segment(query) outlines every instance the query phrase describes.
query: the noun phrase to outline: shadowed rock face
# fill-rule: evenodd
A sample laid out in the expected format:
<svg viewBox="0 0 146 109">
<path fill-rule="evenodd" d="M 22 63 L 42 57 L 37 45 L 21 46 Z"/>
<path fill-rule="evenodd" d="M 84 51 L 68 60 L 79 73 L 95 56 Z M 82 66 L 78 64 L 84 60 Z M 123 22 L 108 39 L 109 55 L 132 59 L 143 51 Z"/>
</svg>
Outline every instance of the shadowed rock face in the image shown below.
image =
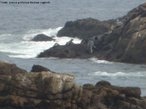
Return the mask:
<svg viewBox="0 0 146 109">
<path fill-rule="evenodd" d="M 146 63 L 146 51 L 145 53 L 146 47 L 146 14 L 146 4 L 143 4 L 129 12 L 126 16 L 123 17 L 124 23 L 123 21 L 123 25 L 120 28 L 119 37 L 118 37 L 115 45 L 113 45 L 114 47 L 112 53 L 111 51 L 111 56 L 112 54 L 116 55 L 115 58 L 117 58 L 121 61 L 123 62 L 138 63 Z"/>
<path fill-rule="evenodd" d="M 54 47 L 45 51 L 38 56 L 39 57 L 51 57 L 74 58 L 87 58 L 92 56 L 97 57 L 99 58 L 97 59 L 103 59 L 111 61 L 116 61 L 130 63 L 145 64 L 146 62 L 146 10 L 146 2 L 138 7 L 130 11 L 127 15 L 116 20 L 115 19 L 116 23 L 109 23 L 109 21 L 105 21 L 101 22 L 97 20 L 93 19 L 84 19 L 66 23 L 65 27 L 61 30 L 59 31 L 58 35 L 76 36 L 81 38 L 85 42 L 84 45 L 87 45 L 87 43 L 90 39 L 94 37 L 96 40 L 94 40 L 95 48 L 94 46 L 93 54 L 90 54 L 86 51 L 88 51 L 88 47 L 87 46 L 83 46 L 83 44 L 77 44 L 79 45 L 74 44 Z M 89 25 L 92 25 L 91 28 Z"/>
<path fill-rule="evenodd" d="M 32 70 L 31 68 L 31 72 L 39 72 L 46 71 L 50 71 L 50 69 L 44 67 L 39 65 L 33 65 Z"/>
<path fill-rule="evenodd" d="M 52 57 L 67 58 L 88 58 L 93 56 L 93 55 L 89 53 L 87 48 L 86 45 L 78 44 L 69 44 L 71 45 L 60 46 L 60 45 L 52 47 L 52 48 L 43 52 L 38 55 L 38 57 L 49 57 L 47 56 Z"/>
<path fill-rule="evenodd" d="M 85 19 L 81 19 L 76 21 L 70 21 L 65 24 L 64 28 L 63 28 L 58 32 L 57 36 L 60 36 L 58 37 L 62 36 L 77 37 L 81 39 L 87 39 L 93 36 L 96 36 L 102 34 L 111 30 L 112 26 L 114 26 L 116 24 L 114 20 L 104 21 L 100 21 L 95 19 L 89 18 Z"/>
<path fill-rule="evenodd" d="M 105 81 L 101 81 L 97 83 L 95 84 L 97 85 L 89 84 L 84 84 L 83 86 L 77 85 L 74 81 L 74 76 L 70 74 L 58 73 L 47 71 L 42 71 L 44 72 L 27 73 L 29 72 L 23 73 L 18 73 L 3 75 L 0 74 L 0 109 L 146 109 L 146 99 L 145 97 L 141 97 L 141 92 L 140 88 L 136 87 L 120 87 L 111 85 L 109 82 Z M 0 64 L 1 69 L 2 69 L 1 65 L 3 64 Z"/>
</svg>

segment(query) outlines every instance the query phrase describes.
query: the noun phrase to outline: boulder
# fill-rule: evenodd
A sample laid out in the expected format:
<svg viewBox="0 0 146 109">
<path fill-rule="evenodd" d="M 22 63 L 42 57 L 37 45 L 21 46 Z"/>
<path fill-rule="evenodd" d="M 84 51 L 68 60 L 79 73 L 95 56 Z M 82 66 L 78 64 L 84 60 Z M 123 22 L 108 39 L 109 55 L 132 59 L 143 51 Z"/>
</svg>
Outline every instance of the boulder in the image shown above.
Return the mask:
<svg viewBox="0 0 146 109">
<path fill-rule="evenodd" d="M 31 41 L 54 41 L 54 39 L 53 38 L 48 36 L 44 34 L 39 34 L 35 36 Z"/>
<path fill-rule="evenodd" d="M 114 20 L 102 21 L 97 20 L 92 18 L 89 18 L 85 19 L 80 19 L 75 21 L 71 21 L 67 22 L 63 28 L 58 32 L 57 36 L 61 37 L 62 36 L 77 37 L 81 39 L 89 39 L 90 37 L 99 35 L 109 31 L 111 31 L 111 30 L 116 24 L 116 22 Z"/>
<path fill-rule="evenodd" d="M 98 88 L 98 87 L 102 87 L 105 86 L 103 87 L 108 87 L 112 85 L 107 81 L 102 81 L 104 80 L 101 81 L 97 83 L 96 83 L 95 87 Z"/>
<path fill-rule="evenodd" d="M 39 94 L 44 94 L 46 96 L 48 95 L 49 97 L 49 94 L 58 94 L 71 90 L 74 85 L 74 76 L 73 76 L 69 74 L 61 74 L 49 72 L 42 72 L 40 73 L 39 73 L 37 77 L 38 77 L 36 84 L 36 85 L 38 88 L 39 92 L 42 92 Z"/>
<path fill-rule="evenodd" d="M 40 65 L 33 65 L 31 71 L 32 72 L 40 72 L 45 71 L 49 71 L 51 70 Z"/>
</svg>

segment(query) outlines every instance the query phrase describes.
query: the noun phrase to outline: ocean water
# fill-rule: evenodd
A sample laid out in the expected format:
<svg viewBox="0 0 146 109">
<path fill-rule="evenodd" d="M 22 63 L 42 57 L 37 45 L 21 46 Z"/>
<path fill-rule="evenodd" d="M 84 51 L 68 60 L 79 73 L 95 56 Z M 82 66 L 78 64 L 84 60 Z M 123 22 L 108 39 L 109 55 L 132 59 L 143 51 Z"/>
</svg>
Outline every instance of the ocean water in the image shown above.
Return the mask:
<svg viewBox="0 0 146 109">
<path fill-rule="evenodd" d="M 76 82 L 80 84 L 88 83 L 92 83 L 94 84 L 98 81 L 102 80 L 106 80 L 110 81 L 113 85 L 128 86 L 136 86 L 142 88 L 142 95 L 146 95 L 146 65 L 141 65 L 129 64 L 110 62 L 103 60 L 99 60 L 95 58 L 85 59 L 69 59 L 47 58 L 40 58 L 42 59 L 35 58 L 39 53 L 51 47 L 56 43 L 63 45 L 72 38 L 65 36 L 61 38 L 56 37 L 57 32 L 62 28 L 67 21 L 85 18 L 92 17 L 101 20 L 113 19 L 125 15 L 129 11 L 139 5 L 145 2 L 145 0 L 101 0 L 50 0 L 50 4 L 28 4 L 30 5 L 24 4 L 4 4 L 0 3 L 0 60 L 1 60 L 17 64 L 20 67 L 30 71 L 33 64 L 39 64 L 49 68 L 50 69 L 59 72 L 65 72 L 74 74 L 76 77 Z M 43 42 L 36 42 L 30 41 L 34 36 L 41 33 L 43 33 L 51 37 L 53 36 L 56 40 L 55 42 L 51 41 Z M 77 38 L 74 38 L 74 43 L 80 43 L 81 40 Z M 11 1 L 22 1 L 24 0 L 8 0 Z M 39 0 L 32 0 L 37 1 Z M 26 0 L 25 1 L 30 1 Z"/>
</svg>

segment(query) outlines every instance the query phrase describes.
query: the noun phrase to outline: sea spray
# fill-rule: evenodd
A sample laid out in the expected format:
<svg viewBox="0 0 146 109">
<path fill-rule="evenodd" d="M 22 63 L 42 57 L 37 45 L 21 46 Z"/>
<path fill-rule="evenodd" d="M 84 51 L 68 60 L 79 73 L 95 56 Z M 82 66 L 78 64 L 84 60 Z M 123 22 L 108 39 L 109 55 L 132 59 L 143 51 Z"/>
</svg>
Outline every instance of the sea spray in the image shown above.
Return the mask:
<svg viewBox="0 0 146 109">
<path fill-rule="evenodd" d="M 53 29 L 51 28 L 43 30 L 31 30 L 27 32 L 24 34 L 23 35 L 23 40 L 18 42 L 17 40 L 17 42 L 5 43 L 0 43 L 0 51 L 6 53 L 9 57 L 22 58 L 32 58 L 36 57 L 39 53 L 44 51 L 45 50 L 51 48 L 56 43 L 58 43 L 60 45 L 64 45 L 69 41 L 72 39 L 73 39 L 73 43 L 76 43 L 77 44 L 81 42 L 81 40 L 77 38 L 65 37 L 67 36 L 62 37 L 58 37 L 56 36 L 57 32 L 63 27 L 58 27 Z M 54 41 L 40 41 L 34 42 L 36 41 L 32 41 L 30 40 L 38 34 L 44 34 L 48 36 L 49 38 L 49 36 L 54 38 L 56 40 Z"/>
</svg>

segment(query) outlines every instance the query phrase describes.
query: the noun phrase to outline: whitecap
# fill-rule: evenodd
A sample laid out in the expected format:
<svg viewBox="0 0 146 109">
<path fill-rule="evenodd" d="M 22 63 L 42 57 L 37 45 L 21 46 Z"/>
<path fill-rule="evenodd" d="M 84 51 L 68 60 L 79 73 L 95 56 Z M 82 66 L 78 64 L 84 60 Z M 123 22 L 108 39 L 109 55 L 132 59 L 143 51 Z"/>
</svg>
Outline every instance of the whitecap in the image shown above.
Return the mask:
<svg viewBox="0 0 146 109">
<path fill-rule="evenodd" d="M 0 34 L 0 39 L 2 40 L 6 40 L 7 38 L 12 36 L 12 34 Z"/>
<path fill-rule="evenodd" d="M 111 73 L 103 71 L 98 71 L 93 73 L 87 74 L 91 76 L 96 76 L 109 77 L 143 77 L 144 76 L 144 72 L 132 72 L 134 73 L 130 72 L 131 73 L 123 72 L 118 72 L 112 73 L 111 71 Z"/>
<path fill-rule="evenodd" d="M 23 36 L 23 40 L 29 41 L 30 40 L 36 36 L 36 35 L 40 34 L 44 34 L 48 36 L 49 37 L 56 36 L 58 32 L 58 31 L 62 29 L 62 27 L 58 27 L 56 28 L 43 29 L 39 29 L 31 30 L 24 34 L 26 35 Z"/>
<path fill-rule="evenodd" d="M 100 60 L 97 58 L 92 57 L 94 58 L 89 58 L 89 60 L 95 63 L 102 64 L 111 64 L 113 63 L 105 60 Z"/>
<path fill-rule="evenodd" d="M 27 58 L 32 58 L 36 57 L 39 53 L 53 46 L 54 45 L 54 41 L 45 42 L 44 40 L 44 42 L 40 42 L 26 41 L 21 41 L 23 42 L 15 43 L 8 43 L 10 44 L 2 43 L 0 45 L 0 51 L 3 52 L 8 53 L 8 56 L 11 57 Z"/>
<path fill-rule="evenodd" d="M 57 41 L 54 42 L 57 43 L 60 45 L 64 45 L 69 41 L 72 39 L 73 39 L 73 43 L 77 44 L 81 43 L 81 39 L 77 38 L 74 38 L 65 36 L 63 37 L 57 37 L 53 38 Z"/>
<path fill-rule="evenodd" d="M 63 27 L 58 27 L 58 28 L 42 30 L 32 30 L 28 32 L 27 31 L 27 35 L 26 33 L 23 38 L 24 40 L 19 42 L 5 43 L 0 43 L 0 51 L 3 52 L 7 53 L 9 57 L 26 58 L 33 58 L 37 56 L 37 55 L 45 50 L 46 50 L 52 47 L 56 43 L 58 43 L 60 45 L 64 45 L 69 41 L 72 39 L 73 39 L 73 43 L 76 43 L 77 44 L 81 42 L 81 40 L 77 38 L 65 37 L 67 36 L 61 37 L 56 37 L 57 32 Z M 45 34 L 49 36 L 56 36 L 54 37 L 55 41 L 40 41 L 34 42 L 36 41 L 31 41 L 29 40 L 35 36 L 35 35 L 40 34 L 42 33 Z"/>
</svg>

